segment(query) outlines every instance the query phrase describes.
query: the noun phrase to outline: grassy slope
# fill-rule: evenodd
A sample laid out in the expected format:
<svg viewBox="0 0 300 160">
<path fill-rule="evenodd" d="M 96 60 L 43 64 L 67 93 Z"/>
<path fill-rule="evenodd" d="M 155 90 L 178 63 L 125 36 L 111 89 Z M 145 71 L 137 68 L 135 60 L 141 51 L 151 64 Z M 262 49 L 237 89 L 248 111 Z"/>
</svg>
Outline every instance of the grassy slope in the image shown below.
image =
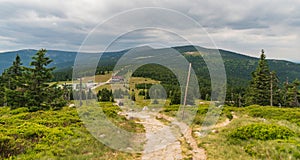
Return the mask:
<svg viewBox="0 0 300 160">
<path fill-rule="evenodd" d="M 135 159 L 141 156 L 137 154 L 130 154 L 112 150 L 96 140 L 85 128 L 77 114 L 77 110 L 73 108 L 64 108 L 59 111 L 42 111 L 30 113 L 26 108 L 20 108 L 15 110 L 11 110 L 6 107 L 4 108 L 0 108 L 0 159 L 6 158 L 25 159 Z M 133 131 L 141 132 L 143 130 L 141 125 L 136 124 L 132 121 L 128 121 L 124 118 L 117 115 L 118 108 L 110 104 L 106 104 L 104 109 L 109 115 L 115 117 L 112 121 L 116 124 L 122 124 L 121 127 Z"/>
<path fill-rule="evenodd" d="M 198 145 L 203 146 L 207 149 L 208 157 L 210 159 L 300 159 L 300 141 L 299 137 L 300 133 L 299 127 L 296 123 L 296 120 L 299 124 L 300 119 L 292 119 L 289 117 L 299 114 L 300 109 L 281 109 L 273 107 L 264 107 L 257 106 L 253 107 L 248 107 L 240 109 L 231 108 L 239 118 L 233 119 L 231 123 L 223 128 L 219 128 L 219 133 L 212 133 L 208 136 L 200 140 Z M 277 138 L 270 140 L 260 140 L 256 138 L 252 138 L 244 140 L 233 138 L 230 135 L 235 132 L 237 128 L 244 126 L 248 126 L 252 124 L 264 124 L 287 128 L 291 130 L 296 133 L 294 136 L 289 137 L 286 139 L 281 139 Z M 290 116 L 282 114 L 282 117 L 276 117 L 270 116 L 275 112 L 288 113 Z M 272 129 L 266 129 L 264 134 L 261 130 L 262 135 L 266 135 L 272 131 Z M 241 134 L 251 134 L 249 130 Z"/>
<path fill-rule="evenodd" d="M 222 160 L 227 159 L 300 159 L 300 108 L 280 108 L 272 107 L 250 106 L 251 107 L 239 108 L 225 107 L 218 123 L 224 121 L 232 112 L 238 117 L 233 119 L 230 124 L 224 127 L 216 128 L 219 133 L 211 133 L 207 136 L 203 138 L 198 138 L 198 145 L 205 148 L 208 158 L 213 160 L 218 159 Z M 255 138 L 251 138 L 243 140 L 237 138 L 233 138 L 231 135 L 236 132 L 237 128 L 250 125 L 252 124 L 257 125 L 270 125 L 290 130 L 295 134 L 284 139 L 278 138 L 267 140 L 262 140 Z M 208 105 L 199 105 L 198 112 L 194 120 L 194 124 L 192 126 L 194 131 L 199 131 L 207 111 Z M 173 115 L 177 112 L 178 106 L 166 106 L 163 112 L 169 115 Z M 255 134 L 261 134 L 262 136 L 269 135 L 273 136 L 272 130 L 271 128 L 265 129 Z M 246 130 L 246 133 L 241 134 L 253 134 Z M 275 133 L 275 137 L 281 134 L 279 133 Z"/>
</svg>

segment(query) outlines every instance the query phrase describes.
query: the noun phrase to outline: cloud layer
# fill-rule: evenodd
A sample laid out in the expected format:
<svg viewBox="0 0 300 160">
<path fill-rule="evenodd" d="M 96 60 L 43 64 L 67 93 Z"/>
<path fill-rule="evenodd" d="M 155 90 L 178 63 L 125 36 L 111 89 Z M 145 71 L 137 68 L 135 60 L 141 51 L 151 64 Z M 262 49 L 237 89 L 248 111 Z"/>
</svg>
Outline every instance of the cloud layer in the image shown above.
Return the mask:
<svg viewBox="0 0 300 160">
<path fill-rule="evenodd" d="M 0 45 L 0 51 L 28 48 L 42 48 L 68 50 L 78 50 L 81 44 L 90 31 L 97 25 L 117 14 L 126 10 L 143 7 L 160 7 L 172 9 L 187 15 L 195 20 L 204 27 L 214 41 L 217 47 L 240 52 L 254 56 L 258 56 L 261 49 L 265 49 L 269 58 L 286 59 L 294 61 L 300 61 L 300 54 L 298 54 L 300 47 L 300 1 L 294 0 L 262 0 L 258 1 L 246 0 L 242 1 L 234 0 L 221 1 L 215 0 L 175 0 L 171 1 L 165 0 L 154 0 L 150 1 L 130 0 L 121 1 L 113 0 L 98 0 L 81 1 L 77 0 L 67 1 L 54 0 L 50 1 L 34 0 L 29 0 L 25 1 L 19 0 L 0 0 Z M 173 37 L 166 33 L 162 33 L 156 30 L 146 30 L 143 32 L 136 32 L 128 37 L 118 46 L 125 48 L 134 44 L 134 40 L 138 41 L 137 45 L 159 42 L 171 42 Z M 140 16 L 136 15 L 129 19 L 123 20 L 120 25 L 113 25 L 99 31 L 100 38 L 96 40 L 94 45 L 102 45 L 111 37 L 115 36 L 116 30 L 129 31 L 133 22 L 138 20 L 147 23 L 151 22 L 156 23 L 151 15 Z M 177 31 L 194 41 L 199 41 L 205 46 L 211 47 L 197 35 L 192 32 L 197 29 L 185 24 L 178 22 Z M 178 45 L 182 42 L 177 42 L 173 41 L 174 45 Z M 171 44 L 159 44 L 162 46 Z"/>
</svg>

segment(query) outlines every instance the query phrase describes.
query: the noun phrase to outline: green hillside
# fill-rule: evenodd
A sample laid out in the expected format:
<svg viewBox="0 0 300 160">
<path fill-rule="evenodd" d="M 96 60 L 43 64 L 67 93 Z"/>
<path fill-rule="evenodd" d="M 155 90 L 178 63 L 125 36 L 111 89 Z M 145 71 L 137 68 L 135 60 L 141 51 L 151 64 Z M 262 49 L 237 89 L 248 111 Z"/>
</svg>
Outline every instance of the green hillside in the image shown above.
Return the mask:
<svg viewBox="0 0 300 160">
<path fill-rule="evenodd" d="M 201 47 L 197 47 L 197 49 L 203 52 L 215 52 L 219 51 L 223 59 L 225 66 L 227 76 L 227 80 L 229 87 L 236 86 L 243 87 L 247 86 L 248 82 L 251 78 L 251 74 L 254 70 L 258 62 L 258 58 L 251 57 L 243 55 L 238 53 L 222 50 L 209 49 Z M 56 80 L 64 80 L 71 79 L 72 75 L 72 67 L 77 54 L 76 52 L 70 52 L 53 50 L 49 50 L 47 54 L 54 62 L 50 65 L 56 67 Z M 292 81 L 297 78 L 300 79 L 300 64 L 295 63 L 282 60 L 268 60 L 270 69 L 276 71 L 278 77 L 281 82 L 285 81 L 287 78 Z M 202 57 L 189 54 L 184 54 L 188 52 L 193 52 L 198 51 L 192 46 L 181 46 L 172 48 L 176 50 L 181 53 L 186 57 L 188 61 L 192 62 L 193 68 L 196 72 L 200 79 L 205 79 L 205 81 L 209 81 L 209 73 L 207 69 L 206 65 Z M 17 54 L 19 54 L 21 58 L 24 65 L 28 66 L 32 56 L 36 53 L 36 50 L 22 50 L 10 52 L 0 53 L 0 72 L 2 72 L 5 68 L 9 67 Z M 117 52 L 105 52 L 103 53 L 99 62 L 99 68 L 97 74 L 101 73 L 101 71 L 105 71 L 112 70 L 114 66 L 121 56 L 125 54 L 129 50 L 125 50 Z M 100 56 L 100 54 L 92 54 L 86 53 L 86 61 L 96 58 Z M 161 54 L 164 54 L 164 50 L 168 50 L 168 48 L 163 49 L 159 49 L 161 52 Z M 268 53 L 265 54 L 268 56 Z"/>
</svg>

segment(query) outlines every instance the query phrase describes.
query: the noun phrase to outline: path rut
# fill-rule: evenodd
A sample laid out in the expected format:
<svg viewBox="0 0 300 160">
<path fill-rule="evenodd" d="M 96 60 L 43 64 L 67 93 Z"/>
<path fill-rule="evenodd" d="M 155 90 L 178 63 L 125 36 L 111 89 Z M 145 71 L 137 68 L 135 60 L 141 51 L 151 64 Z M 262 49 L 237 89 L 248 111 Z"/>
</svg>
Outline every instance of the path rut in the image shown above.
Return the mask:
<svg viewBox="0 0 300 160">
<path fill-rule="evenodd" d="M 158 116 L 163 118 L 171 123 L 169 126 L 160 121 L 156 119 L 157 113 L 151 112 L 139 112 L 137 113 L 126 113 L 130 117 L 134 117 L 139 119 L 141 124 L 144 126 L 146 133 L 146 138 L 147 140 L 144 147 L 144 151 L 142 155 L 142 160 L 176 160 L 183 159 L 180 140 L 179 139 L 183 137 L 192 149 L 193 159 L 196 160 L 206 160 L 205 150 L 203 148 L 199 148 L 196 141 L 192 135 L 192 129 L 188 127 L 185 123 L 179 122 L 174 118 L 162 114 L 158 114 Z"/>
</svg>

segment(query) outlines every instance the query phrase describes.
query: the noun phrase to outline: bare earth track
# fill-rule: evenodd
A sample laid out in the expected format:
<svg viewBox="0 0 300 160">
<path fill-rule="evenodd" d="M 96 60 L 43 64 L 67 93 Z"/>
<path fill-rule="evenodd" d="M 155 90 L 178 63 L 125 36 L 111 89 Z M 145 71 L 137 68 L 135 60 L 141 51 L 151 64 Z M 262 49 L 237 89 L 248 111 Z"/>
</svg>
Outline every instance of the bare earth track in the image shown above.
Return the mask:
<svg viewBox="0 0 300 160">
<path fill-rule="evenodd" d="M 142 160 L 173 160 L 184 159 L 182 154 L 180 138 L 184 138 L 185 140 L 191 148 L 193 157 L 194 160 L 206 160 L 205 150 L 203 148 L 199 148 L 196 141 L 192 135 L 192 129 L 188 127 L 185 123 L 179 122 L 174 118 L 166 116 L 167 115 L 160 114 L 156 116 L 157 113 L 149 112 L 140 112 L 136 113 L 132 112 L 128 112 L 127 115 L 130 117 L 134 117 L 140 119 L 140 123 L 145 127 L 147 141 L 146 142 L 142 156 Z M 170 122 L 170 125 L 167 125 L 160 121 L 155 118 L 158 116 Z"/>
</svg>

